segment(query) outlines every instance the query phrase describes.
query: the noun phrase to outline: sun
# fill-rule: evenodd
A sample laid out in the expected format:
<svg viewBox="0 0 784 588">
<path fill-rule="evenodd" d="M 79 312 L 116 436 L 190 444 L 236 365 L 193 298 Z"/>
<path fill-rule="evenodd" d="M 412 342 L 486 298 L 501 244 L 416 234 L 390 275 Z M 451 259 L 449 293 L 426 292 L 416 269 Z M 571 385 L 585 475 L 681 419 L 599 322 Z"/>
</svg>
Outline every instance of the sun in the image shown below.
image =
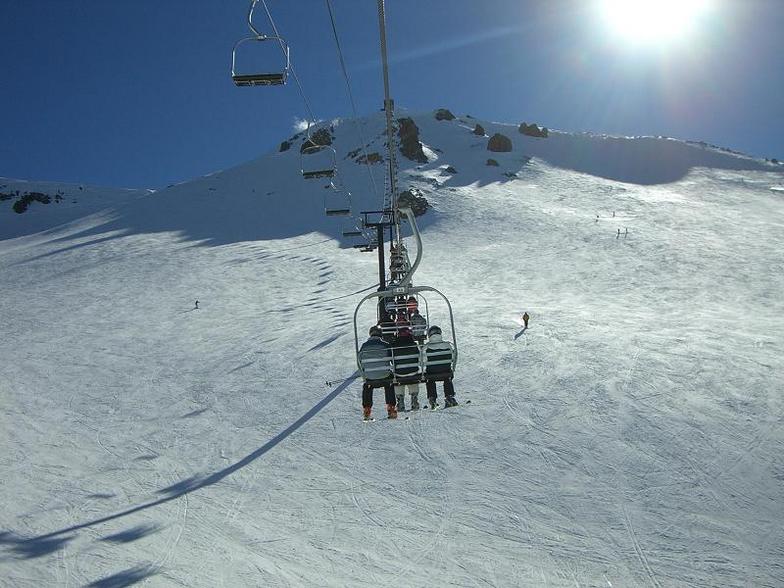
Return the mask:
<svg viewBox="0 0 784 588">
<path fill-rule="evenodd" d="M 642 43 L 665 43 L 686 37 L 695 27 L 708 8 L 708 0 L 601 0 L 600 5 L 602 17 L 613 32 L 625 40 Z"/>
</svg>

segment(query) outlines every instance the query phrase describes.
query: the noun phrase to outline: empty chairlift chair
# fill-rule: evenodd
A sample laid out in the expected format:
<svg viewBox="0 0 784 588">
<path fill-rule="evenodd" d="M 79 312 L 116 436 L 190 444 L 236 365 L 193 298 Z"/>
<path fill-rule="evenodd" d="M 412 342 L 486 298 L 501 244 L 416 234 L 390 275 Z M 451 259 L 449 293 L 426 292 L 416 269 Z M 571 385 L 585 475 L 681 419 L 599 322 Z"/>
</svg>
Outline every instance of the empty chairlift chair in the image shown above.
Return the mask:
<svg viewBox="0 0 784 588">
<path fill-rule="evenodd" d="M 351 216 L 351 197 L 350 193 L 337 187 L 332 183 L 328 191 L 325 192 L 324 201 L 325 212 L 326 216 Z"/>
<path fill-rule="evenodd" d="M 253 35 L 241 39 L 235 43 L 232 52 L 231 77 L 236 86 L 259 86 L 282 85 L 286 83 L 290 67 L 290 56 L 288 44 L 283 38 L 276 36 L 269 36 L 261 33 L 257 30 L 252 21 L 253 11 L 258 0 L 253 0 L 248 14 L 248 25 Z M 243 66 L 238 65 L 238 52 L 243 54 Z M 279 53 L 281 57 L 270 58 Z"/>
<path fill-rule="evenodd" d="M 301 172 L 304 179 L 315 179 L 325 177 L 331 178 L 335 176 L 337 165 L 337 154 L 331 146 L 312 144 L 303 148 L 301 154 Z M 307 140 L 313 142 L 309 139 Z"/>
<path fill-rule="evenodd" d="M 355 227 L 351 228 L 347 228 L 342 231 L 342 235 L 346 237 L 358 237 L 363 236 L 363 231 Z"/>
</svg>

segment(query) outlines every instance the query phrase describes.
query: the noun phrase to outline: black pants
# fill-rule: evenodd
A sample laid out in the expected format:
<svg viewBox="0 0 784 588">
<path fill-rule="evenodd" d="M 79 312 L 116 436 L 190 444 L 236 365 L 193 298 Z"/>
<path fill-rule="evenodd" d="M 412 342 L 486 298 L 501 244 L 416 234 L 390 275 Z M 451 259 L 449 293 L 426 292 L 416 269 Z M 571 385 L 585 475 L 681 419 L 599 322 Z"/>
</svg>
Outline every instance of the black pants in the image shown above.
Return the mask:
<svg viewBox="0 0 784 588">
<path fill-rule="evenodd" d="M 383 386 L 385 394 L 385 404 L 395 404 L 396 402 L 392 383 L 380 382 L 379 383 L 366 381 L 363 383 L 362 394 L 362 407 L 372 407 L 373 403 L 373 389 Z"/>
<path fill-rule="evenodd" d="M 452 376 L 448 376 L 440 380 L 427 380 L 426 385 L 427 395 L 428 399 L 437 399 L 436 384 L 437 381 L 443 381 L 444 395 L 447 398 L 454 398 L 455 393 L 452 381 L 453 377 Z"/>
</svg>

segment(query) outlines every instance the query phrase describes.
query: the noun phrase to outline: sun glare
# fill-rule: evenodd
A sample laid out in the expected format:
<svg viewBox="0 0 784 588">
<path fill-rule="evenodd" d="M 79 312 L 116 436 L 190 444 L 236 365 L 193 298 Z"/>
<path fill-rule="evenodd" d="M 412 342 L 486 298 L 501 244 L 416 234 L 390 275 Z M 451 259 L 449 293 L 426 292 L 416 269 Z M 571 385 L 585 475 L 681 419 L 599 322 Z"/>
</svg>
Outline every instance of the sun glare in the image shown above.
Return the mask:
<svg viewBox="0 0 784 588">
<path fill-rule="evenodd" d="M 670 41 L 686 36 L 694 27 L 707 8 L 708 0 L 602 0 L 601 7 L 603 18 L 614 32 L 626 40 L 644 43 L 657 43 Z"/>
</svg>

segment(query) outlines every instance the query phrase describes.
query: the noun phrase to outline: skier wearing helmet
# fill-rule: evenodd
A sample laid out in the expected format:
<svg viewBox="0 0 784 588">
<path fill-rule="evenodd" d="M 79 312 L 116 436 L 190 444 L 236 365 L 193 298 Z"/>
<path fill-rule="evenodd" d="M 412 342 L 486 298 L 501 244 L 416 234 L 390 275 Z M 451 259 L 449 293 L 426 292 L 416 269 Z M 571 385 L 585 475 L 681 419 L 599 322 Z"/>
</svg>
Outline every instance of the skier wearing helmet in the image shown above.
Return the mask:
<svg viewBox="0 0 784 588">
<path fill-rule="evenodd" d="M 428 401 L 431 409 L 435 409 L 437 397 L 436 382 L 443 381 L 445 401 L 445 408 L 457 405 L 452 379 L 453 375 L 454 352 L 452 346 L 447 342 L 443 342 L 441 329 L 434 324 L 428 330 L 428 341 L 423 348 L 423 354 L 425 369 L 425 378 Z"/>
<path fill-rule="evenodd" d="M 363 419 L 370 420 L 373 401 L 372 397 L 374 388 L 383 387 L 385 392 L 385 400 L 388 412 L 388 418 L 397 418 L 397 411 L 395 405 L 395 397 L 392 382 L 392 355 L 389 343 L 382 339 L 382 329 L 376 325 L 369 329 L 369 338 L 361 347 L 359 353 L 359 362 L 362 374 L 365 380 L 363 384 L 362 393 Z"/>
</svg>

